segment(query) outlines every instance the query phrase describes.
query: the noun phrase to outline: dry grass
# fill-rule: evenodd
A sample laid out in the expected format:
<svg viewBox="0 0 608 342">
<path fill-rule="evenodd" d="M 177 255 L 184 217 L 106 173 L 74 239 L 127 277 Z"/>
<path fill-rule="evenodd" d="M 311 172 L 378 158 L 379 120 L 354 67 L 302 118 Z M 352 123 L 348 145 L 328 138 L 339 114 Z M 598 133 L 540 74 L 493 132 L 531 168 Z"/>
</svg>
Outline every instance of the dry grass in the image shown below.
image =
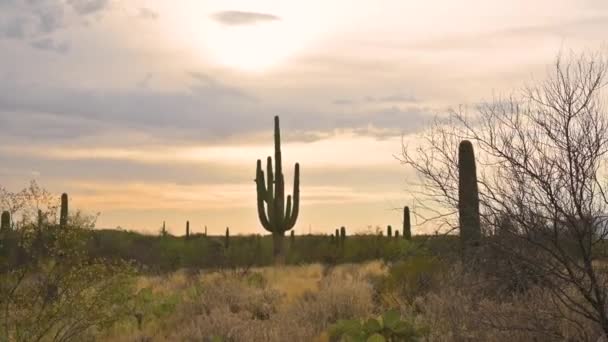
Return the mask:
<svg viewBox="0 0 608 342">
<path fill-rule="evenodd" d="M 164 277 L 142 277 L 139 284 L 141 288 L 150 287 L 158 297 L 178 293 L 183 294 L 181 302 L 170 316 L 158 321 L 148 320 L 141 332 L 133 332 L 133 328 L 118 330 L 106 338 L 115 341 L 203 341 L 213 336 L 222 336 L 225 341 L 312 341 L 318 338 L 327 327 L 338 320 L 368 316 L 374 313 L 374 305 L 372 299 L 373 290 L 367 279 L 371 275 L 379 275 L 385 271 L 380 261 L 357 265 L 343 265 L 328 269 L 321 265 L 267 267 L 255 269 L 245 276 L 230 272 L 193 275 L 181 271 Z"/>
<path fill-rule="evenodd" d="M 140 287 L 151 287 L 158 298 L 179 294 L 180 301 L 169 315 L 159 318 L 146 320 L 142 330 L 138 332 L 132 323 L 119 328 L 104 339 L 114 341 L 207 341 L 212 336 L 221 336 L 224 341 L 293 341 L 327 341 L 324 331 L 339 319 L 364 318 L 378 314 L 387 308 L 370 283 L 370 278 L 387 273 L 380 261 L 357 265 L 345 265 L 329 268 L 320 265 L 269 267 L 252 270 L 247 276 L 231 272 L 194 275 L 180 271 L 165 277 L 145 277 L 140 280 Z M 524 294 L 510 297 L 493 298 L 471 284 L 479 284 L 484 279 L 466 279 L 456 266 L 440 276 L 439 284 L 430 291 L 421 292 L 414 300 L 392 296 L 401 306 L 403 315 L 412 315 L 420 326 L 426 326 L 430 333 L 424 341 L 489 341 L 596 341 L 600 331 L 579 317 L 564 315 L 561 308 L 551 305 L 550 295 L 539 289 L 533 289 Z"/>
</svg>

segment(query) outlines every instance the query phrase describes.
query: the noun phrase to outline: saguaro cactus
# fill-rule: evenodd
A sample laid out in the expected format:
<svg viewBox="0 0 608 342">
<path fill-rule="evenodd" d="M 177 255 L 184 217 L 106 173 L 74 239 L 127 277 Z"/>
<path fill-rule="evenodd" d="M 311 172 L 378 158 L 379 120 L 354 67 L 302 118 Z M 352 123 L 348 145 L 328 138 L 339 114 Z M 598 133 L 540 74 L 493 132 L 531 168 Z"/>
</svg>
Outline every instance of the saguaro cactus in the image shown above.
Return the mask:
<svg viewBox="0 0 608 342">
<path fill-rule="evenodd" d="M 395 238 L 398 239 L 400 235 L 399 229 L 398 231 L 396 228 L 395 233 Z"/>
<path fill-rule="evenodd" d="M 64 228 L 67 226 L 68 222 L 68 195 L 67 193 L 63 193 L 61 197 L 61 201 L 60 220 L 60 227 Z"/>
<path fill-rule="evenodd" d="M 162 227 L 161 234 L 162 236 L 166 236 L 167 235 L 166 228 L 166 223 L 167 222 L 163 221 L 163 225 Z"/>
<path fill-rule="evenodd" d="M 6 231 L 10 229 L 11 220 L 10 215 L 11 214 L 7 211 L 3 211 L 1 217 L 0 231 Z"/>
<path fill-rule="evenodd" d="M 403 235 L 404 239 L 409 240 L 411 240 L 411 231 L 410 214 L 409 207 L 405 205 L 404 209 L 403 218 Z"/>
<path fill-rule="evenodd" d="M 206 238 L 207 234 L 207 226 L 205 226 L 204 229 L 204 235 Z"/>
<path fill-rule="evenodd" d="M 186 223 L 186 236 L 185 234 L 186 239 L 189 239 L 190 235 L 190 223 L 188 220 Z"/>
<path fill-rule="evenodd" d="M 224 246 L 227 250 L 229 248 L 230 242 L 230 236 L 229 227 L 226 228 L 225 237 Z"/>
<path fill-rule="evenodd" d="M 387 228 L 387 237 L 390 238 L 392 237 L 392 229 L 391 225 L 388 225 Z"/>
<path fill-rule="evenodd" d="M 344 245 L 346 238 L 346 229 L 343 225 L 340 229 L 340 234 L 341 244 Z"/>
<path fill-rule="evenodd" d="M 300 178 L 299 167 L 299 163 L 295 164 L 293 196 L 288 196 L 285 203 L 284 176 L 282 170 L 282 161 L 280 139 L 280 134 L 279 117 L 275 115 L 274 122 L 275 166 L 273 174 L 272 165 L 272 159 L 269 155 L 267 159 L 267 174 L 266 180 L 262 167 L 261 160 L 257 160 L 256 174 L 257 202 L 257 206 L 259 219 L 263 227 L 273 235 L 273 253 L 275 257 L 282 254 L 284 233 L 294 227 L 299 213 L 299 182 Z"/>
<path fill-rule="evenodd" d="M 460 233 L 463 256 L 466 256 L 468 248 L 479 245 L 481 237 L 479 209 L 479 199 L 475 160 L 473 147 L 470 141 L 464 139 L 459 146 L 458 162 L 459 174 L 459 200 L 458 204 Z"/>
</svg>

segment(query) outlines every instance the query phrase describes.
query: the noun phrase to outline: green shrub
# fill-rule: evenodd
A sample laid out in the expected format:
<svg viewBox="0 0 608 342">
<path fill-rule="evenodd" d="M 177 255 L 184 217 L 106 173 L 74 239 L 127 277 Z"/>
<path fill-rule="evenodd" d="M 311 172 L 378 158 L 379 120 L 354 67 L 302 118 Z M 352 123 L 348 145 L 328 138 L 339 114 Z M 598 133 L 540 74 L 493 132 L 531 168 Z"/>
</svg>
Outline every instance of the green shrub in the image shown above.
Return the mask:
<svg viewBox="0 0 608 342">
<path fill-rule="evenodd" d="M 379 317 L 365 320 L 341 320 L 329 328 L 329 334 L 331 341 L 358 342 L 371 342 L 398 341 L 403 342 L 414 341 L 418 341 L 427 334 L 425 328 L 416 327 L 414 323 L 409 320 L 402 320 L 399 310 L 389 310 Z"/>
</svg>

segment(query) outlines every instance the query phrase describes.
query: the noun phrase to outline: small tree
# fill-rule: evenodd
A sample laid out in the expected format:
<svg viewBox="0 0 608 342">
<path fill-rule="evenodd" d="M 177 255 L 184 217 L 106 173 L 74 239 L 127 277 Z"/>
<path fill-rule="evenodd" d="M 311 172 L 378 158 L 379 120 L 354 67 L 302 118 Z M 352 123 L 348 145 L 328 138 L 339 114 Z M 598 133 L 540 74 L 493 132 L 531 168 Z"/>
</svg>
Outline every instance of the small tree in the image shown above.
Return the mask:
<svg viewBox="0 0 608 342">
<path fill-rule="evenodd" d="M 422 137 L 423 145 L 412 152 L 404 145 L 402 163 L 416 170 L 423 178 L 423 188 L 417 195 L 427 211 L 435 214 L 424 217 L 424 223 L 437 222 L 441 227 L 464 228 L 458 226 L 458 143 L 468 139 L 477 151 L 480 218 L 488 248 L 484 250 L 499 249 L 504 257 L 527 269 L 539 285 L 548 290 L 559 307 L 596 324 L 598 329 L 608 335 L 608 273 L 597 261 L 596 246 L 602 242 L 608 232 L 606 228 L 608 199 L 603 167 L 608 159 L 608 114 L 602 106 L 601 91 L 606 84 L 607 60 L 599 55 L 581 55 L 565 63 L 561 57 L 557 59 L 550 77 L 537 85 L 526 87 L 521 94 L 498 99 L 478 107 L 475 115 L 468 115 L 464 108 L 451 111 L 447 119 L 437 121 Z M 489 238 L 496 230 L 501 233 Z"/>
<path fill-rule="evenodd" d="M 87 254 L 87 245 L 90 235 L 87 229 L 94 228 L 95 217 L 76 212 L 68 217 L 65 226 L 60 225 L 56 215 L 40 208 L 57 208 L 57 197 L 52 204 L 52 198 L 45 195 L 49 193 L 36 185 L 26 189 L 23 205 L 14 215 L 23 215 L 9 235 L 0 255 L 0 340 L 11 341 L 30 341 L 51 340 L 56 341 L 89 340 L 95 332 L 108 327 L 127 315 L 129 303 L 134 293 L 134 271 L 130 265 L 124 263 L 90 258 Z M 39 210 L 45 219 L 33 222 L 28 215 Z"/>
</svg>

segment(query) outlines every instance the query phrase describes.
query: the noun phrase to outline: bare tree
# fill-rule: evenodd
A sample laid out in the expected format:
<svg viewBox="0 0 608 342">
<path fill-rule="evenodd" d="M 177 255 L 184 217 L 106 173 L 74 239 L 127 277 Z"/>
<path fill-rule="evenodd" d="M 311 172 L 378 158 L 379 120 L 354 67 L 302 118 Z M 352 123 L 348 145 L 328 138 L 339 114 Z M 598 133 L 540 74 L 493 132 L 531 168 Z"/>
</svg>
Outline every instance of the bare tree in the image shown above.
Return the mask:
<svg viewBox="0 0 608 342">
<path fill-rule="evenodd" d="M 539 284 L 551 292 L 555 304 L 596 324 L 604 334 L 608 334 L 607 269 L 598 260 L 597 248 L 606 238 L 607 204 L 605 166 L 608 150 L 608 114 L 602 106 L 602 90 L 606 84 L 607 60 L 600 54 L 587 54 L 557 59 L 548 78 L 513 95 L 478 106 L 471 116 L 465 108 L 450 111 L 447 118 L 437 119 L 429 130 L 423 133 L 421 146 L 413 150 L 404 145 L 400 162 L 414 168 L 422 177 L 423 183 L 418 198 L 434 215 L 425 219 L 457 229 L 458 187 L 457 147 L 461 140 L 471 140 L 476 150 L 481 217 L 487 249 L 497 249 L 534 273 Z"/>
</svg>

